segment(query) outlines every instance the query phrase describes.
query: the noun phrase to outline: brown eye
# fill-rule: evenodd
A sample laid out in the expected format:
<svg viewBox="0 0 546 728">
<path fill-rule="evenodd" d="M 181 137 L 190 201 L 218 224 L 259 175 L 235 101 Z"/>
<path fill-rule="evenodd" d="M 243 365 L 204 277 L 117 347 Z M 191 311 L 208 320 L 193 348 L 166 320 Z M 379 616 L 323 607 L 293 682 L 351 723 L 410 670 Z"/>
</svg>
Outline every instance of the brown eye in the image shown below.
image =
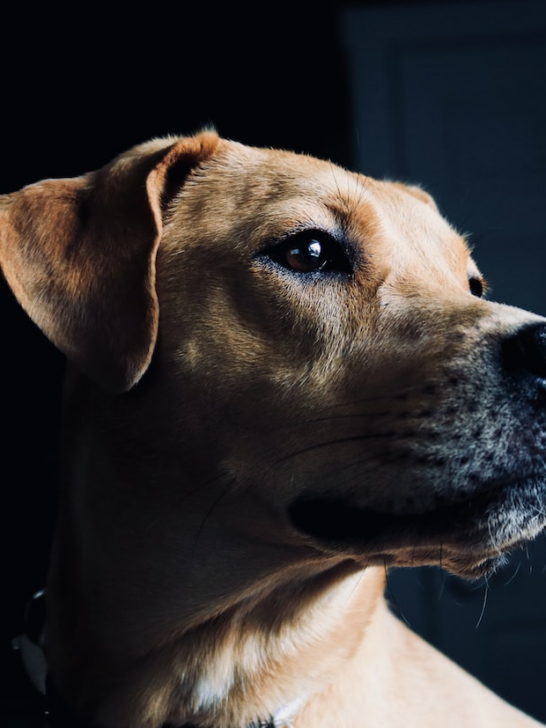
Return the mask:
<svg viewBox="0 0 546 728">
<path fill-rule="evenodd" d="M 311 239 L 298 244 L 290 246 L 286 249 L 285 256 L 287 266 L 296 271 L 305 273 L 320 270 L 325 264 L 327 259 L 324 253 L 322 244 L 317 240 Z"/>
<path fill-rule="evenodd" d="M 342 244 L 328 234 L 318 231 L 307 231 L 293 236 L 286 240 L 265 250 L 263 254 L 284 268 L 298 274 L 329 273 L 352 273 L 352 265 Z"/>
</svg>

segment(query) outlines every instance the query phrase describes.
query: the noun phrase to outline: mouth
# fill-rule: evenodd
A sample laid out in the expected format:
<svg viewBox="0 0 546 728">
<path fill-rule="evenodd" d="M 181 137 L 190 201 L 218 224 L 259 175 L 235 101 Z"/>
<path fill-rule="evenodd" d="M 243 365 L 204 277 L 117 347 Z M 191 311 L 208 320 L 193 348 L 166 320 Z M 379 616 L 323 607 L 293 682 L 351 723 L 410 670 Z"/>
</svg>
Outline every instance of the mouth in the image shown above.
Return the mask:
<svg viewBox="0 0 546 728">
<path fill-rule="evenodd" d="M 331 499 L 319 497 L 303 497 L 295 501 L 290 508 L 290 517 L 295 528 L 329 550 L 354 553 L 373 563 L 400 566 L 441 565 L 460 575 L 474 577 L 489 572 L 503 562 L 505 553 L 537 535 L 546 525 L 546 480 L 543 475 L 487 484 L 466 499 L 438 506 L 422 513 L 387 513 L 354 505 L 342 499 Z"/>
</svg>

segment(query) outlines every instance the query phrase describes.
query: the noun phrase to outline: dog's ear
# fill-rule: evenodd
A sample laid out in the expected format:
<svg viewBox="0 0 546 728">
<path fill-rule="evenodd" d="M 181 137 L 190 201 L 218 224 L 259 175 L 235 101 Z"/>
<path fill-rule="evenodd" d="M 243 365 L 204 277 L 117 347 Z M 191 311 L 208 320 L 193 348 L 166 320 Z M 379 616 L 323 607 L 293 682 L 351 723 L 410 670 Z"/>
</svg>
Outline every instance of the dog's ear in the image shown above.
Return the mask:
<svg viewBox="0 0 546 728">
<path fill-rule="evenodd" d="M 156 340 L 159 314 L 155 285 L 155 261 L 162 230 L 162 211 L 174 189 L 194 167 L 214 154 L 219 139 L 213 131 L 178 140 L 158 140 L 136 147 L 96 172 L 74 179 L 46 180 L 0 198 L 0 263 L 7 281 L 23 308 L 51 341 L 88 376 L 112 392 L 126 391 L 138 381 L 149 365 Z"/>
</svg>

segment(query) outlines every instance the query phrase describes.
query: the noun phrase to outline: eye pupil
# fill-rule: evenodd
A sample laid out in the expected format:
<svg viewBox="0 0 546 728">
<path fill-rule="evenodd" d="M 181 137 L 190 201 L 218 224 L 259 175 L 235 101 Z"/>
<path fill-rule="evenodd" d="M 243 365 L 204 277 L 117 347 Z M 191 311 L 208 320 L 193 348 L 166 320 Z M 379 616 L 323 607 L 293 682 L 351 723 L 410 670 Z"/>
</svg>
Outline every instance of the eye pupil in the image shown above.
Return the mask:
<svg viewBox="0 0 546 728">
<path fill-rule="evenodd" d="M 308 272 L 320 269 L 324 264 L 323 252 L 321 243 L 317 240 L 310 240 L 289 248 L 286 250 L 286 261 L 289 267 L 297 271 L 304 272 Z"/>
</svg>

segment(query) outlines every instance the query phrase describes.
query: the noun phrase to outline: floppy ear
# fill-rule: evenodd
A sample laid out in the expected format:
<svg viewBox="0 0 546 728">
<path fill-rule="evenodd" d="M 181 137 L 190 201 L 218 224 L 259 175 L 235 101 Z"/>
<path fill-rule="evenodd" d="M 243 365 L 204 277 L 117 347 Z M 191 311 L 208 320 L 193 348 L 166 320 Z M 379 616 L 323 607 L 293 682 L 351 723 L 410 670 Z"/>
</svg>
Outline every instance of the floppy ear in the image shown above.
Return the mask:
<svg viewBox="0 0 546 728">
<path fill-rule="evenodd" d="M 212 131 L 179 140 L 158 140 L 136 147 L 98 171 L 74 179 L 46 180 L 0 198 L 0 263 L 7 281 L 21 305 L 50 340 L 89 377 L 111 391 L 123 392 L 135 385 L 149 366 L 156 340 L 159 310 L 155 287 L 155 261 L 162 230 L 162 209 L 172 192 L 173 182 L 177 183 L 196 166 L 214 153 L 219 139 Z"/>
</svg>

